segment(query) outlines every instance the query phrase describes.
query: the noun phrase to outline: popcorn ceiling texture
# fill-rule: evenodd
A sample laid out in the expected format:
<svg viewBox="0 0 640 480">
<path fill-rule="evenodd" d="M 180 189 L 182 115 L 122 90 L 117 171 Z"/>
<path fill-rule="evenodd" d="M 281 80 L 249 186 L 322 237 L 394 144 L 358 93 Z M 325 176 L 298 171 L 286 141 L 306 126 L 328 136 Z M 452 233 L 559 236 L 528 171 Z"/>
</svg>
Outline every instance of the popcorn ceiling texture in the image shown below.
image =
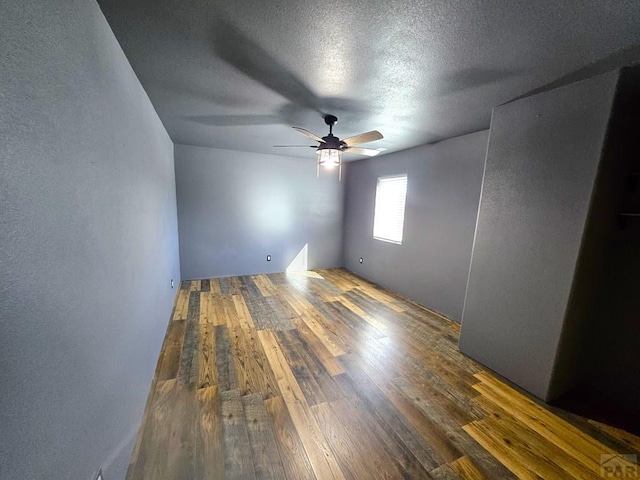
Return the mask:
<svg viewBox="0 0 640 480">
<path fill-rule="evenodd" d="M 640 3 L 636 0 L 604 1 L 600 0 L 519 2 L 478 0 L 339 0 L 302 1 L 296 0 L 191 1 L 173 0 L 98 0 L 120 43 L 175 143 L 271 154 L 313 158 L 312 149 L 275 149 L 274 144 L 307 144 L 307 140 L 289 126 L 300 126 L 320 135 L 327 131 L 319 112 L 333 113 L 340 118 L 335 131 L 341 138 L 374 129 L 380 130 L 386 139 L 369 144 L 372 148 L 386 148 L 388 153 L 489 128 L 491 109 L 595 62 L 603 62 L 609 70 L 640 59 Z M 364 158 L 356 155 L 345 155 L 346 161 Z"/>
</svg>

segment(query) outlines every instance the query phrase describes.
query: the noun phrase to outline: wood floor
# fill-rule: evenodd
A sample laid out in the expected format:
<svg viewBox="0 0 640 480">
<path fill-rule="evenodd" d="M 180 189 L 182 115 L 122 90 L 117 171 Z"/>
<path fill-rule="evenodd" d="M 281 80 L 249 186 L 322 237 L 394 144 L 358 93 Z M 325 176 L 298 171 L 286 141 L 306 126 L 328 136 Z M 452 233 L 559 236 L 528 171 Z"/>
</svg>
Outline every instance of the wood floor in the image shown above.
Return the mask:
<svg viewBox="0 0 640 480">
<path fill-rule="evenodd" d="M 457 350 L 458 325 L 343 270 L 324 270 L 293 275 L 275 274 L 182 282 L 167 333 L 127 477 L 138 480 L 187 479 L 422 479 L 601 479 L 601 455 L 639 453 L 640 438 L 548 408 L 506 385 Z"/>
</svg>

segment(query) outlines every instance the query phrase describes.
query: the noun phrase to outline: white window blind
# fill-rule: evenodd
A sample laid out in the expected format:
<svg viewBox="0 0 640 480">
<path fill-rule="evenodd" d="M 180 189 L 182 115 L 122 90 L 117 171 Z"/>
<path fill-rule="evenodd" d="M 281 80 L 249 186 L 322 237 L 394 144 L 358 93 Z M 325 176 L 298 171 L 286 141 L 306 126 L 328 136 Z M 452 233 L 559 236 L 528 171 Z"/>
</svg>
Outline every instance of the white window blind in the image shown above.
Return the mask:
<svg viewBox="0 0 640 480">
<path fill-rule="evenodd" d="M 383 177 L 378 178 L 376 191 L 374 217 L 373 237 L 380 240 L 402 244 L 407 184 L 407 174 L 403 175 Z"/>
</svg>

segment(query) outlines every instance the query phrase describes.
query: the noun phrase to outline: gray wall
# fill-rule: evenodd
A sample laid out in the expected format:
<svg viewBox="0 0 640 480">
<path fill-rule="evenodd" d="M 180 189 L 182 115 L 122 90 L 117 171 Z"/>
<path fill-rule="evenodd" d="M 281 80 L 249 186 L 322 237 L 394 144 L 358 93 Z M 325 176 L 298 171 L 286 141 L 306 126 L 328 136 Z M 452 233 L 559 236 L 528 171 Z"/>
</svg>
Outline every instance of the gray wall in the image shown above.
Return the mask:
<svg viewBox="0 0 640 480">
<path fill-rule="evenodd" d="M 59 0 L 19 2 L 0 0 L 0 252 L 0 475 L 3 480 L 46 479 L 90 479 L 102 464 L 107 480 L 123 479 L 131 453 L 132 443 L 142 413 L 174 297 L 169 278 L 179 279 L 179 266 L 172 144 L 95 1 Z"/>
<path fill-rule="evenodd" d="M 590 371 L 587 372 L 586 383 L 610 400 L 613 407 L 621 406 L 635 413 L 634 421 L 636 434 L 640 434 L 640 355 L 638 350 L 640 341 L 640 297 L 638 293 L 638 280 L 640 276 L 640 221 L 637 219 L 630 221 L 625 230 L 619 230 L 617 237 L 611 247 L 612 259 L 604 282 L 608 288 L 600 298 L 603 303 L 600 311 L 601 324 L 596 330 L 591 346 Z"/>
<path fill-rule="evenodd" d="M 308 268 L 338 267 L 342 265 L 342 238 L 344 181 L 338 182 L 337 171 L 320 170 L 320 178 L 316 178 L 315 154 L 311 151 L 308 159 L 293 158 L 180 145 L 175 145 L 175 156 L 182 277 L 188 279 L 230 276 L 284 271 L 304 246 L 308 244 Z M 272 256 L 272 262 L 265 261 L 268 254 Z"/>
<path fill-rule="evenodd" d="M 604 158 L 601 165 L 596 194 L 597 216 L 592 212 L 589 228 L 598 232 L 597 238 L 602 238 L 602 246 L 597 253 L 603 264 L 598 276 L 597 306 L 591 310 L 591 321 L 583 327 L 586 331 L 583 336 L 592 336 L 586 344 L 581 380 L 609 403 L 612 411 L 618 413 L 633 410 L 635 432 L 640 431 L 640 356 L 637 351 L 640 338 L 640 297 L 637 292 L 640 275 L 640 218 L 631 218 L 622 229 L 617 214 L 622 211 L 640 213 L 640 177 L 635 177 L 635 187 L 630 187 L 630 174 L 640 172 L 640 138 L 637 133 L 638 117 L 640 110 L 640 66 L 622 69 L 607 138 Z M 630 427 L 627 417 L 623 426 Z"/>
<path fill-rule="evenodd" d="M 561 334 L 567 311 L 612 104 L 617 78 L 614 72 L 522 99 L 496 108 L 493 113 L 486 167 L 460 338 L 460 350 L 543 399 L 547 397 Z"/>
<path fill-rule="evenodd" d="M 488 132 L 483 131 L 472 134 L 376 158 L 355 162 L 347 166 L 347 196 L 345 218 L 345 266 L 350 270 L 387 288 L 458 321 L 461 319 L 486 151 Z M 408 173 L 407 201 L 402 246 L 372 238 L 375 194 L 378 176 Z M 365 263 L 358 263 L 361 256 Z"/>
</svg>

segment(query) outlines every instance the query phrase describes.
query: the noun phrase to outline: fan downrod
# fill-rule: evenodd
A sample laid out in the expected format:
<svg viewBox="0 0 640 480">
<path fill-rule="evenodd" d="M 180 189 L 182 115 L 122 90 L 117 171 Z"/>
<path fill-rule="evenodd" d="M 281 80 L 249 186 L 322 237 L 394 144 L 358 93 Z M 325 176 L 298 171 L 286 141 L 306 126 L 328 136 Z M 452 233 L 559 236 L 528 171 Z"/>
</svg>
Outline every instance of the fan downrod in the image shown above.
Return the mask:
<svg viewBox="0 0 640 480">
<path fill-rule="evenodd" d="M 332 129 L 336 122 L 337 124 L 338 119 L 337 117 L 333 115 L 328 114 L 324 116 L 324 120 L 327 125 L 329 126 L 330 130 L 329 134 L 332 135 Z"/>
</svg>

